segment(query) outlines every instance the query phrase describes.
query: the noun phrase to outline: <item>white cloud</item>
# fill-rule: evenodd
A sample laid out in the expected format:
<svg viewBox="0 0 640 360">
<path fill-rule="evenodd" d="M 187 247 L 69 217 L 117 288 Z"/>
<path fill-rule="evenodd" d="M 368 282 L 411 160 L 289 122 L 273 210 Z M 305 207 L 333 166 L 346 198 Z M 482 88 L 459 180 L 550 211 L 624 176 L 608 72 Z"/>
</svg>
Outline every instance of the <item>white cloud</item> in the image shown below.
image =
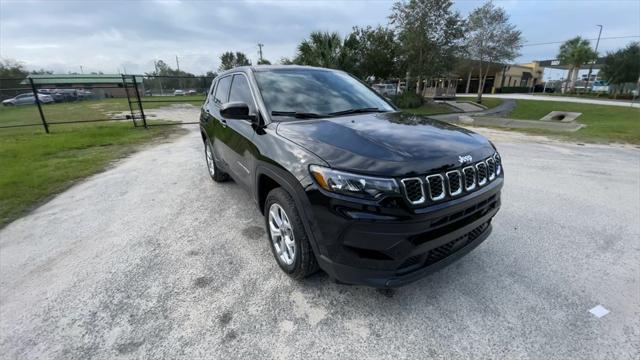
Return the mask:
<svg viewBox="0 0 640 360">
<path fill-rule="evenodd" d="M 263 43 L 265 57 L 273 62 L 294 55 L 296 45 L 313 30 L 337 31 L 344 36 L 354 26 L 387 24 L 392 1 L 227 1 L 99 1 L 83 2 L 67 0 L 56 1 L 0 2 L 0 57 L 23 61 L 29 68 L 47 68 L 57 71 L 78 71 L 80 65 L 87 71 L 116 72 L 126 68 L 128 72 L 144 72 L 152 69 L 154 59 L 162 59 L 174 66 L 176 54 L 180 59 L 181 69 L 196 73 L 203 73 L 217 68 L 219 55 L 225 51 L 244 51 L 254 62 L 258 59 L 257 42 Z M 576 6 L 574 1 L 535 2 L 511 0 L 495 2 L 507 9 L 513 22 L 522 30 L 526 41 L 532 43 L 562 40 L 578 35 L 589 37 L 597 36 L 596 22 L 606 25 L 602 36 L 640 35 L 640 1 L 592 1 Z M 519 62 L 554 57 L 559 45 L 524 47 Z M 632 39 L 603 40 L 600 47 L 603 52 L 623 46 Z M 464 15 L 483 2 L 477 1 L 461 1 L 454 6 Z"/>
</svg>

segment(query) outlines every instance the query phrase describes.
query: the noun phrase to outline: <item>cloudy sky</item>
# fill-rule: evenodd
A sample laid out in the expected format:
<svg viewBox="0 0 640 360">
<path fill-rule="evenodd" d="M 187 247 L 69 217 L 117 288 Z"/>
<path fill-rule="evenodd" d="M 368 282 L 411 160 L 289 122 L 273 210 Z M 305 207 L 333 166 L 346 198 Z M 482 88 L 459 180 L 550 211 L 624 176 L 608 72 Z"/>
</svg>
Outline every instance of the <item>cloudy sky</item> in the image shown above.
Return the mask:
<svg viewBox="0 0 640 360">
<path fill-rule="evenodd" d="M 229 50 L 245 52 L 254 62 L 258 57 L 257 43 L 264 43 L 264 56 L 274 62 L 284 56 L 293 57 L 297 44 L 313 30 L 337 31 L 344 36 L 355 25 L 361 26 L 387 24 L 393 1 L 189 1 L 185 0 L 107 1 L 20 1 L 0 0 L 0 58 L 22 61 L 29 69 L 50 69 L 56 72 L 79 71 L 81 65 L 85 73 L 90 71 L 141 73 L 153 69 L 153 60 L 162 59 L 174 66 L 178 55 L 181 69 L 198 74 L 218 68 L 220 53 Z M 596 24 L 604 25 L 600 48 L 603 52 L 621 47 L 634 40 L 640 40 L 640 0 L 605 0 L 599 1 L 577 0 L 540 0 L 536 1 L 506 0 L 495 2 L 507 10 L 513 23 L 519 27 L 528 45 L 523 48 L 517 62 L 554 58 L 559 44 L 537 45 L 541 43 L 558 42 L 577 35 L 595 39 L 599 33 Z M 482 1 L 455 1 L 455 8 L 465 16 Z"/>
</svg>

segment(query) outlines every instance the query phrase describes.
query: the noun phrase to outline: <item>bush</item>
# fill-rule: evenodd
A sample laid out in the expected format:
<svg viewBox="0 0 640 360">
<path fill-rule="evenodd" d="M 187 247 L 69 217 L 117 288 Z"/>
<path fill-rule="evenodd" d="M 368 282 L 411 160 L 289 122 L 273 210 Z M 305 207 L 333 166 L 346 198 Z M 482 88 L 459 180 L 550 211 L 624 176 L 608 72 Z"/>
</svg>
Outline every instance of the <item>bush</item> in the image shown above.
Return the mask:
<svg viewBox="0 0 640 360">
<path fill-rule="evenodd" d="M 528 87 L 517 86 L 515 87 L 503 87 L 500 89 L 500 93 L 527 93 L 531 91 L 532 90 Z"/>
<path fill-rule="evenodd" d="M 393 96 L 391 98 L 392 102 L 399 108 L 407 109 L 418 108 L 424 103 L 424 99 L 419 95 L 411 91 L 407 91 L 399 95 Z"/>
</svg>

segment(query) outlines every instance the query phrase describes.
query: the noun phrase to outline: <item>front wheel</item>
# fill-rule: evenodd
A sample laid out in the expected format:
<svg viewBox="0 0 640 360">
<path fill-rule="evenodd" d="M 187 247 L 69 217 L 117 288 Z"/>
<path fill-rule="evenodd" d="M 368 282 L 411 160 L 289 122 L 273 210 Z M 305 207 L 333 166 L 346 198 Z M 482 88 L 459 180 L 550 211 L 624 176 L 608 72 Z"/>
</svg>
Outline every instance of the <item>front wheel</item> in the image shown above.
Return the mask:
<svg viewBox="0 0 640 360">
<path fill-rule="evenodd" d="M 213 149 L 211 144 L 208 138 L 205 142 L 205 157 L 209 173 L 212 179 L 217 182 L 223 182 L 228 179 L 228 175 L 218 168 L 216 164 L 215 159 L 213 153 Z"/>
<path fill-rule="evenodd" d="M 309 241 L 301 219 L 291 196 L 283 188 L 276 188 L 267 195 L 265 206 L 265 221 L 271 246 L 272 252 L 278 264 L 283 271 L 295 279 L 300 279 L 317 272 L 318 268 L 317 262 Z"/>
</svg>

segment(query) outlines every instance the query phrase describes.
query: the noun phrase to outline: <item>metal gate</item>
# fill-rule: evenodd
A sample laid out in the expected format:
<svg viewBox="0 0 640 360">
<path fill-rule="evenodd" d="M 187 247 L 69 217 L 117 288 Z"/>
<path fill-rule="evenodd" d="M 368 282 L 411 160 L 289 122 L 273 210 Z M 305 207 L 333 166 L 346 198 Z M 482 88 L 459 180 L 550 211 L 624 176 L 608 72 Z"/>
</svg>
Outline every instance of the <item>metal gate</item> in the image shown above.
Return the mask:
<svg viewBox="0 0 640 360">
<path fill-rule="evenodd" d="M 139 83 L 136 75 L 123 75 L 122 76 L 123 81 L 122 82 L 127 98 L 128 106 L 131 114 L 126 117 L 132 120 L 134 127 L 142 126 L 146 128 L 148 127 L 141 97 Z"/>
<path fill-rule="evenodd" d="M 204 76 L 199 77 L 193 76 L 170 76 L 148 75 L 122 75 L 122 85 L 125 90 L 130 113 L 127 118 L 132 120 L 134 126 L 148 128 L 149 126 L 168 125 L 200 124 L 198 121 L 188 122 L 149 122 L 145 113 L 144 104 L 155 103 L 165 103 L 169 105 L 172 103 L 190 103 L 194 105 L 201 104 L 206 98 L 206 94 L 213 78 Z"/>
</svg>

